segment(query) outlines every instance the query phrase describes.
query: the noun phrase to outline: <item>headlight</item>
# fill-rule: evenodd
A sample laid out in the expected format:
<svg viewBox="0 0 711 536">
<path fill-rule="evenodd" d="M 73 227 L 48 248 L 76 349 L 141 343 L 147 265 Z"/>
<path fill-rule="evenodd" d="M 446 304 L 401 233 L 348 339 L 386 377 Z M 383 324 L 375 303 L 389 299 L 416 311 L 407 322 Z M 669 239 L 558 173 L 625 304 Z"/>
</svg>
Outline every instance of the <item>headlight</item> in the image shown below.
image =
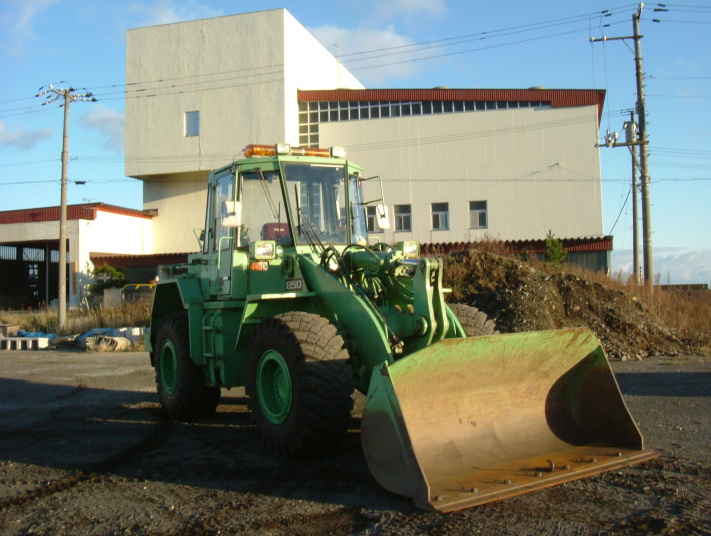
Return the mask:
<svg viewBox="0 0 711 536">
<path fill-rule="evenodd" d="M 276 254 L 276 241 L 255 241 L 251 246 L 252 251 L 250 256 L 256 260 L 271 260 L 275 258 Z"/>
<path fill-rule="evenodd" d="M 415 241 L 405 241 L 397 243 L 396 249 L 397 249 L 403 252 L 403 256 L 407 258 L 414 258 L 419 257 L 420 251 L 419 242 Z"/>
<path fill-rule="evenodd" d="M 341 158 L 345 159 L 346 157 L 346 152 L 345 147 L 339 146 L 334 146 L 330 148 L 330 153 L 331 157 L 337 158 Z"/>
</svg>

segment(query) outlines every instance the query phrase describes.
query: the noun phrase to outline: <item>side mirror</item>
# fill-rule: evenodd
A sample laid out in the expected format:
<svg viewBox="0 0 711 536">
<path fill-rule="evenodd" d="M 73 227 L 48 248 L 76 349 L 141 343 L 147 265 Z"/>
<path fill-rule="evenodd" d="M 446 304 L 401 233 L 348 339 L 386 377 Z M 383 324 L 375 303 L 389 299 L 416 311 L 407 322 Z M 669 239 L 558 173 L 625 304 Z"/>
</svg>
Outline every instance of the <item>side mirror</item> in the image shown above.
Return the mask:
<svg viewBox="0 0 711 536">
<path fill-rule="evenodd" d="M 379 228 L 385 230 L 390 229 L 390 223 L 388 215 L 388 207 L 379 203 L 376 207 L 376 214 L 377 224 Z"/>
<path fill-rule="evenodd" d="M 241 226 L 242 204 L 240 201 L 224 201 L 222 204 L 221 223 L 223 227 L 230 228 L 237 228 Z"/>
</svg>

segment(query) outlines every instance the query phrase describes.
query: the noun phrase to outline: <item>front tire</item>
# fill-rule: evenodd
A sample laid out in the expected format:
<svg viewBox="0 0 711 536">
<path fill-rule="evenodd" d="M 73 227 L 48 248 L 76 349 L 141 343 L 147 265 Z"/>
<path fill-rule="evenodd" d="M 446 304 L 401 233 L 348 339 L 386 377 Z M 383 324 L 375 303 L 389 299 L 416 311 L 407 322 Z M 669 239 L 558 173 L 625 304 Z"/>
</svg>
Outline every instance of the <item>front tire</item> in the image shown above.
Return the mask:
<svg viewBox="0 0 711 536">
<path fill-rule="evenodd" d="M 252 334 L 246 368 L 246 391 L 250 408 L 260 437 L 268 450 L 278 455 L 303 456 L 324 452 L 335 446 L 346 432 L 353 403 L 351 396 L 353 389 L 351 368 L 348 362 L 349 357 L 342 338 L 328 320 L 317 315 L 301 312 L 288 312 L 271 318 L 265 318 Z"/>
<path fill-rule="evenodd" d="M 157 338 L 155 367 L 157 388 L 161 405 L 166 416 L 171 421 L 179 421 L 210 416 L 214 413 L 219 403 L 220 388 L 205 385 L 202 368 L 194 363 L 190 357 L 188 317 L 185 311 L 167 315 L 161 325 Z"/>
<path fill-rule="evenodd" d="M 490 335 L 496 333 L 496 327 L 493 320 L 488 319 L 487 315 L 475 307 L 464 304 L 450 304 L 449 306 L 459 321 L 463 328 L 467 337 L 474 337 Z"/>
</svg>

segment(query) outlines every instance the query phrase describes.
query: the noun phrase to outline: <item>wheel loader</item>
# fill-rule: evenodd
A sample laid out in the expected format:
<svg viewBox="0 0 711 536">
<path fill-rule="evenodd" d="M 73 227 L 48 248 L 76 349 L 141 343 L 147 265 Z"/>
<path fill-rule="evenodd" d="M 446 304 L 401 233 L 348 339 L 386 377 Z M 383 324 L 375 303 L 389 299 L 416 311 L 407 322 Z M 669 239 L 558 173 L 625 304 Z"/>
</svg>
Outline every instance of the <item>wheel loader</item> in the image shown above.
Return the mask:
<svg viewBox="0 0 711 536">
<path fill-rule="evenodd" d="M 196 234 L 201 249 L 156 284 L 148 345 L 162 407 L 168 420 L 204 418 L 217 410 L 221 389 L 244 386 L 257 432 L 268 450 L 282 456 L 309 456 L 332 449 L 347 429 L 355 389 L 367 395 L 360 427 L 365 460 L 375 479 L 387 490 L 408 497 L 424 509 L 447 511 L 473 506 L 618 468 L 653 457 L 625 405 L 601 345 L 588 328 L 499 335 L 484 313 L 466 305 L 445 303 L 442 259 L 420 256 L 418 242 L 406 241 L 391 245 L 377 241 L 368 228 L 390 226 L 380 177 L 366 177 L 341 148 L 305 148 L 281 144 L 247 146 L 244 158 L 209 174 L 205 228 Z"/>
</svg>

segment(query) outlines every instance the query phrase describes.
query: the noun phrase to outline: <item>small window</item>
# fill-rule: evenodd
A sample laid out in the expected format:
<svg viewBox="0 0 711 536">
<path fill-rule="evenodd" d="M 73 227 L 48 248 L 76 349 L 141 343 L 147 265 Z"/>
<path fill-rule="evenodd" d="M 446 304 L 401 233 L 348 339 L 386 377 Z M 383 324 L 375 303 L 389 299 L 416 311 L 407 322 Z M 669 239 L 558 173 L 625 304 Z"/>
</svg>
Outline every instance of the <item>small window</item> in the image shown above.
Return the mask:
<svg viewBox="0 0 711 536">
<path fill-rule="evenodd" d="M 448 203 L 432 203 L 432 230 L 449 230 Z"/>
<path fill-rule="evenodd" d="M 200 135 L 200 111 L 190 111 L 185 113 L 185 123 L 184 127 L 185 131 L 185 137 L 192 137 Z"/>
<path fill-rule="evenodd" d="M 488 216 L 487 201 L 469 201 L 470 227 L 472 229 L 482 229 L 488 227 Z"/>
<path fill-rule="evenodd" d="M 372 205 L 366 207 L 367 225 L 367 231 L 370 233 L 382 233 L 383 231 L 377 224 L 376 206 Z"/>
<path fill-rule="evenodd" d="M 411 205 L 394 205 L 395 221 L 395 231 L 399 231 L 408 232 L 412 231 L 412 224 L 411 226 L 412 216 Z"/>
</svg>

